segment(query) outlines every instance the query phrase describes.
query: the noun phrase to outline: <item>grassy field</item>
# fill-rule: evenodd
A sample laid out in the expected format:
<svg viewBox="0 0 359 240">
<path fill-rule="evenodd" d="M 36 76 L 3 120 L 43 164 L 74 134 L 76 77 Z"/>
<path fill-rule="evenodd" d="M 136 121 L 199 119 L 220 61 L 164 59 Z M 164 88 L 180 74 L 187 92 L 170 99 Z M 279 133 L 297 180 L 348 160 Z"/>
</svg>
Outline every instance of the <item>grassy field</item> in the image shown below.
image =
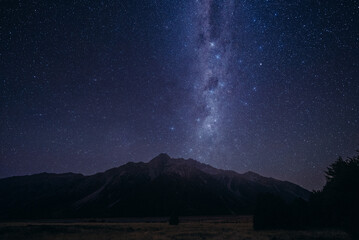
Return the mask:
<svg viewBox="0 0 359 240">
<path fill-rule="evenodd" d="M 163 240 L 172 239 L 176 240 L 185 239 L 204 239 L 267 240 L 285 240 L 289 239 L 308 240 L 320 239 L 321 240 L 333 240 L 350 239 L 346 233 L 339 231 L 329 230 L 307 231 L 286 231 L 282 230 L 270 231 L 253 231 L 251 218 L 244 218 L 235 222 L 212 220 L 205 221 L 201 220 L 192 221 L 184 219 L 184 221 L 176 226 L 172 226 L 167 223 L 159 222 L 141 222 L 126 223 L 102 222 L 67 222 L 63 223 L 57 222 L 14 222 L 0 223 L 0 240 L 24 239 L 35 240 L 63 240 L 68 239 L 75 240 L 107 240 L 126 239 Z"/>
</svg>

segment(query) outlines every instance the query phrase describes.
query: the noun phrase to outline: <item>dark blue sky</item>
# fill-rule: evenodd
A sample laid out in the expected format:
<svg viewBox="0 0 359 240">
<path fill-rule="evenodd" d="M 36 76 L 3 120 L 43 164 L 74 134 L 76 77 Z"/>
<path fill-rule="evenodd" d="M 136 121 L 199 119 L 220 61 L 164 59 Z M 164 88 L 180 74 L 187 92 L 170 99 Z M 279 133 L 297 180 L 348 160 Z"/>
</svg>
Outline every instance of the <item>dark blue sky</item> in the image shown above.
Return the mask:
<svg viewBox="0 0 359 240">
<path fill-rule="evenodd" d="M 340 155 L 344 157 L 353 155 L 359 147 L 359 29 L 359 1 L 298 1 L 250 0 L 130 1 L 0 1 L 0 87 L 1 91 L 0 110 L 0 177 L 29 174 L 41 172 L 78 172 L 90 174 L 121 165 L 129 161 L 147 161 L 163 151 L 174 157 L 192 158 L 216 167 L 244 172 L 251 170 L 263 175 L 294 182 L 311 190 L 320 188 L 324 183 L 324 169 Z"/>
</svg>

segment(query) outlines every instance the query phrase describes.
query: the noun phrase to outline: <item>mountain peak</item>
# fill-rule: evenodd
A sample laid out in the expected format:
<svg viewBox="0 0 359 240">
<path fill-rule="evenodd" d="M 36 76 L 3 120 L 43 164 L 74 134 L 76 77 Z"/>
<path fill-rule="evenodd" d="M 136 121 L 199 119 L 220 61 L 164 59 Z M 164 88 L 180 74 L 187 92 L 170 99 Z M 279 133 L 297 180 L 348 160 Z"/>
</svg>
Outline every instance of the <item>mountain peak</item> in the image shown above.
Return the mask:
<svg viewBox="0 0 359 240">
<path fill-rule="evenodd" d="M 158 155 L 149 162 L 151 162 L 156 161 L 154 162 L 159 161 L 166 161 L 171 159 L 171 157 L 166 153 L 161 153 Z"/>
<path fill-rule="evenodd" d="M 164 153 L 160 153 L 160 154 L 151 160 L 149 162 L 150 165 L 163 165 L 168 162 L 168 161 L 172 159 L 171 158 L 168 154 Z"/>
<path fill-rule="evenodd" d="M 234 214 L 247 213 L 254 208 L 253 204 L 258 194 L 269 192 L 280 196 L 287 201 L 291 201 L 298 197 L 308 200 L 310 193 L 297 185 L 269 178 L 263 177 L 253 172 L 242 174 L 231 171 L 218 169 L 192 159 L 172 158 L 167 154 L 161 153 L 147 163 L 140 162 L 136 163 L 128 163 L 117 168 L 110 169 L 105 172 L 89 176 L 66 174 L 44 174 L 20 177 L 14 177 L 0 180 L 0 196 L 2 197 L 0 207 L 0 219 L 9 217 L 24 218 L 38 217 L 38 212 L 46 212 L 45 218 L 55 216 L 64 217 L 105 217 L 152 216 L 169 216 L 177 205 L 183 215 L 203 215 Z M 34 210 L 28 212 L 29 205 Z M 24 192 L 17 189 L 30 189 Z M 65 204 L 62 199 L 66 199 Z"/>
</svg>

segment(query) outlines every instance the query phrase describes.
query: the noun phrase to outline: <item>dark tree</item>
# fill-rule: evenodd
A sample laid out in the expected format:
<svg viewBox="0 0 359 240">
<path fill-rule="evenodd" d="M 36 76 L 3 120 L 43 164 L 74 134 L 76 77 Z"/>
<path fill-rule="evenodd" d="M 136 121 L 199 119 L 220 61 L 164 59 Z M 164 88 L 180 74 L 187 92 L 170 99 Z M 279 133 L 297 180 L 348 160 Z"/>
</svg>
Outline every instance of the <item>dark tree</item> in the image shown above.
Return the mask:
<svg viewBox="0 0 359 240">
<path fill-rule="evenodd" d="M 288 228 L 293 229 L 301 229 L 306 228 L 308 227 L 309 213 L 308 202 L 300 198 L 297 198 L 292 202 L 288 205 L 288 209 L 287 220 L 286 218 Z"/>
<path fill-rule="evenodd" d="M 327 182 L 318 198 L 322 203 L 325 213 L 329 225 L 343 228 L 355 235 L 358 236 L 359 226 L 359 155 L 345 160 L 341 158 L 329 166 L 326 175 Z"/>
<path fill-rule="evenodd" d="M 352 235 L 354 239 L 359 239 L 359 155 L 345 160 L 340 158 L 328 167 L 326 174 L 327 181 L 322 191 L 314 191 L 309 202 L 299 199 L 287 204 L 278 197 L 268 194 L 259 197 L 256 208 L 254 218 L 254 229 L 261 229 L 288 228 L 293 229 L 313 227 L 316 228 L 342 228 Z"/>
</svg>

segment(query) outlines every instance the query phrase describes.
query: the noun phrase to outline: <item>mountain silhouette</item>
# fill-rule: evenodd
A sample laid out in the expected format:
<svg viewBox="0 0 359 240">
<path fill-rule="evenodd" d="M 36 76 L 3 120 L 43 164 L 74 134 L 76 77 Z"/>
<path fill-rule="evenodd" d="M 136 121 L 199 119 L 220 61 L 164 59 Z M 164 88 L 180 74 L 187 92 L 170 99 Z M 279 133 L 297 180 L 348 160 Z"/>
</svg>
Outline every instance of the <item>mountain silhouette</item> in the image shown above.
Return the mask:
<svg viewBox="0 0 359 240">
<path fill-rule="evenodd" d="M 253 213 L 256 197 L 262 193 L 270 193 L 278 195 L 286 201 L 290 202 L 298 198 L 308 200 L 310 192 L 292 183 L 264 177 L 252 172 L 240 174 L 233 171 L 217 169 L 209 165 L 198 162 L 192 159 L 172 159 L 166 154 L 161 154 L 147 163 L 140 162 L 136 163 L 130 162 L 122 166 L 89 176 L 71 173 L 59 174 L 44 173 L 27 176 L 11 177 L 0 180 L 0 219 L 39 218 L 106 217 L 134 217 L 182 215 L 207 215 L 248 214 Z"/>
</svg>

